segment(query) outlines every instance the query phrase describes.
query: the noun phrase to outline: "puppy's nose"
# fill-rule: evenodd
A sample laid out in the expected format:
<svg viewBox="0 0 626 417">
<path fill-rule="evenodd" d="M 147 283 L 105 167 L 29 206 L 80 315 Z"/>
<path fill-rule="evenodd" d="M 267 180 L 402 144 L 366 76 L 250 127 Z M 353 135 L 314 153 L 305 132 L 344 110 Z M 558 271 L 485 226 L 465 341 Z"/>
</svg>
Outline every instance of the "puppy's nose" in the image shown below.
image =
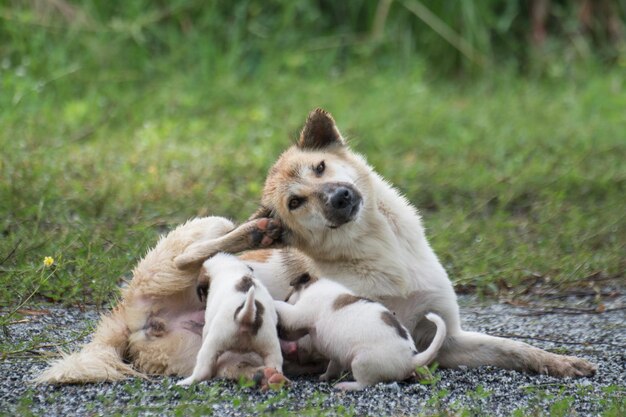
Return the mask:
<svg viewBox="0 0 626 417">
<path fill-rule="evenodd" d="M 342 209 L 352 205 L 354 198 L 354 192 L 350 189 L 346 187 L 338 187 L 333 194 L 330 199 L 331 204 L 333 208 L 338 209 Z"/>
</svg>

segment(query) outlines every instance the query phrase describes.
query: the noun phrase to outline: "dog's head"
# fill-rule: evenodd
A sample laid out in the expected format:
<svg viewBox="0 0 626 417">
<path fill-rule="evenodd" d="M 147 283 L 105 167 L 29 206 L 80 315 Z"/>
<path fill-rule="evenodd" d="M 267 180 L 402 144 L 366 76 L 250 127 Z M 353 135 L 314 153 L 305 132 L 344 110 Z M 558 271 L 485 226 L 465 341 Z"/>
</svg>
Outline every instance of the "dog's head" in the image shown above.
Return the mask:
<svg viewBox="0 0 626 417">
<path fill-rule="evenodd" d="M 331 115 L 322 109 L 317 109 L 310 113 L 296 144 L 284 152 L 269 172 L 265 185 L 262 201 L 265 212 L 281 219 L 284 225 L 294 236 L 308 242 L 315 241 L 315 237 L 323 236 L 330 232 L 343 233 L 360 220 L 368 194 L 370 169 L 362 158 L 350 151 L 339 131 Z"/>
<path fill-rule="evenodd" d="M 290 282 L 291 289 L 286 298 L 285 301 L 291 304 L 296 304 L 302 295 L 303 290 L 304 291 L 313 284 L 318 281 L 317 277 L 313 276 L 309 273 L 305 273 L 300 275 L 299 275 Z"/>
<path fill-rule="evenodd" d="M 242 292 L 247 292 L 250 286 L 254 286 L 253 279 L 253 271 L 251 267 L 233 255 L 225 253 L 218 253 L 204 262 L 198 276 L 196 290 L 199 300 L 204 303 L 207 300 L 209 288 L 213 280 L 224 277 L 223 278 L 229 280 L 235 277 L 233 281 L 236 290 Z"/>
</svg>

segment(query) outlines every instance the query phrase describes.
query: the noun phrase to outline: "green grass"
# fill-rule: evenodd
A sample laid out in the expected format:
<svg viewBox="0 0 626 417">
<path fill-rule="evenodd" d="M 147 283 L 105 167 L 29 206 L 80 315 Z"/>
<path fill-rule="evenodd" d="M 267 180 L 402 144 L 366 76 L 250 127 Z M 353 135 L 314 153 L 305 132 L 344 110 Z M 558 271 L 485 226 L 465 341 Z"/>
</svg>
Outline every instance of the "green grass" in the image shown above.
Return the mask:
<svg viewBox="0 0 626 417">
<path fill-rule="evenodd" d="M 79 405 L 96 414 L 104 412 L 112 416 L 136 416 L 153 414 L 179 416 L 199 416 L 241 413 L 248 415 L 261 415 L 290 416 L 296 414 L 300 416 L 356 416 L 353 403 L 358 402 L 358 395 L 319 391 L 310 396 L 304 407 L 294 405 L 294 395 L 287 389 L 262 393 L 253 388 L 232 388 L 225 390 L 222 381 L 209 384 L 199 384 L 189 388 L 177 387 L 168 377 L 158 382 L 147 384 L 137 380 L 113 384 L 101 394 L 94 395 L 93 390 L 87 395 L 82 394 Z M 613 385 L 594 391 L 590 386 L 549 384 L 549 386 L 530 386 L 524 390 L 529 400 L 512 412 L 509 417 L 538 416 L 564 417 L 579 414 L 575 407 L 576 399 L 584 398 L 586 403 L 592 405 L 593 415 L 608 417 L 622 416 L 626 410 L 624 388 Z M 463 417 L 490 415 L 484 408 L 489 400 L 493 405 L 492 392 L 480 385 L 452 398 L 449 389 L 436 387 L 420 393 L 424 400 L 424 408 L 414 410 L 412 416 Z M 36 387 L 27 389 L 16 403 L 0 411 L 0 415 L 41 416 L 41 410 L 47 408 L 58 411 L 60 406 L 81 390 L 67 389 L 41 393 L 42 389 Z"/>
<path fill-rule="evenodd" d="M 208 78 L 199 67 L 128 82 L 117 70 L 102 69 L 87 78 L 78 71 L 44 83 L 29 75 L 28 68 L 4 68 L 0 140 L 0 304 L 13 307 L 33 294 L 29 301 L 99 304 L 110 300 L 117 286 L 161 233 L 191 217 L 212 214 L 243 220 L 256 208 L 266 171 L 282 150 L 292 143 L 308 111 L 319 105 L 331 110 L 354 149 L 366 155 L 372 165 L 422 210 L 429 237 L 454 282 L 488 293 L 509 289 L 541 276 L 546 283 L 585 283 L 588 277 L 624 278 L 626 163 L 626 97 L 622 71 L 582 72 L 580 77 L 541 80 L 523 79 L 505 72 L 488 78 L 455 83 L 430 80 L 418 67 L 404 70 L 380 71 L 356 67 L 334 76 L 327 73 L 303 78 L 291 71 L 266 71 L 251 79 L 219 71 Z M 43 268 L 44 256 L 55 258 L 54 267 Z"/>
<path fill-rule="evenodd" d="M 79 14 L 68 18 L 45 2 L 37 9 L 32 1 L 11 1 L 0 7 L 0 328 L 23 319 L 22 307 L 46 303 L 106 306 L 115 303 L 118 285 L 129 278 L 136 262 L 165 232 L 191 217 L 212 214 L 243 220 L 256 209 L 267 170 L 283 149 L 292 143 L 309 110 L 320 105 L 332 112 L 354 149 L 364 154 L 379 172 L 398 187 L 421 210 L 430 240 L 457 287 L 482 294 L 515 296 L 537 281 L 545 287 L 592 286 L 609 279 L 624 281 L 626 269 L 626 88 L 624 46 L 607 51 L 583 35 L 567 36 L 565 28 L 576 15 L 568 8 L 556 35 L 542 51 L 532 51 L 526 41 L 528 12 L 515 6 L 494 14 L 498 0 L 456 8 L 428 0 L 423 2 L 450 26 L 461 26 L 460 34 L 491 62 L 479 70 L 397 1 L 392 5 L 384 36 L 376 41 L 367 40 L 378 2 L 334 3 L 329 11 L 308 2 L 227 2 L 174 1 L 173 2 L 56 2 Z M 245 390 L 233 398 L 224 398 L 213 384 L 193 390 L 170 389 L 165 380 L 145 390 L 138 381 L 125 382 L 90 403 L 121 415 L 142 415 L 165 407 L 172 415 L 209 415 L 215 403 L 246 408 L 250 412 L 288 413 L 277 406 L 289 393 L 279 392 L 251 400 Z M 572 390 L 558 392 L 529 388 L 530 404 L 517 411 L 517 415 L 571 415 L 573 397 L 593 394 Z M 433 415 L 480 415 L 488 390 L 465 393 L 474 406 L 453 405 L 435 376 L 426 414 Z M 1 340 L 2 359 L 22 360 L 31 350 L 52 343 L 39 334 L 26 341 Z M 596 397 L 604 416 L 624 415 L 623 387 L 612 386 Z M 351 408 L 326 408 L 324 394 L 318 391 L 301 415 L 351 415 Z M 29 388 L 11 414 L 31 415 L 43 388 Z M 141 400 L 123 409 L 110 409 L 119 393 Z M 440 78 L 460 71 L 476 78 Z M 44 396 L 51 406 L 62 393 L 52 392 Z M 86 332 L 76 332 L 64 344 L 83 339 Z M 43 262 L 47 255 L 56 261 L 47 268 Z M 598 61 L 615 63 L 609 68 L 598 66 Z"/>
</svg>

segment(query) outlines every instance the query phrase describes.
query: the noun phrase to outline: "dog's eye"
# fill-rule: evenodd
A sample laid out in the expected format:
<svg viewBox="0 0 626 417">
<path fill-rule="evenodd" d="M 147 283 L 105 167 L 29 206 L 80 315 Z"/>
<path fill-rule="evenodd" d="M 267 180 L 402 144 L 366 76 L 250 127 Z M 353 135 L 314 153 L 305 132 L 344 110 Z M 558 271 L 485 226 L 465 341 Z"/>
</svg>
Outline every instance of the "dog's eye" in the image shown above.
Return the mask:
<svg viewBox="0 0 626 417">
<path fill-rule="evenodd" d="M 288 202 L 288 206 L 289 210 L 294 210 L 301 206 L 305 201 L 305 199 L 301 197 L 291 197 Z"/>
<path fill-rule="evenodd" d="M 323 173 L 325 169 L 325 162 L 323 161 L 321 161 L 314 169 L 317 176 L 321 176 Z"/>
</svg>

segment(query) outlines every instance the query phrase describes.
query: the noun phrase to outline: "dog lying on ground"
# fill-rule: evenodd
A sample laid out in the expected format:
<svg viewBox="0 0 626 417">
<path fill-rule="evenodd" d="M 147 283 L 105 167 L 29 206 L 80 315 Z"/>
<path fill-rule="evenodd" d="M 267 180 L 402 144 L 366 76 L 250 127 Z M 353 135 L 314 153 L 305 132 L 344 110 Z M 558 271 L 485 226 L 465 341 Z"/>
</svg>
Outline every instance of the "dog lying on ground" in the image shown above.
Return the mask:
<svg viewBox="0 0 626 417">
<path fill-rule="evenodd" d="M 292 281 L 293 292 L 288 296 L 288 302 L 275 301 L 281 324 L 288 332 L 305 332 L 311 335 L 313 347 L 330 360 L 325 373 L 320 376 L 320 380 L 328 381 L 339 377 L 344 370 L 351 370 L 355 381 L 338 383 L 335 387 L 342 390 L 359 390 L 382 381 L 399 381 L 407 379 L 414 374 L 417 367 L 425 366 L 434 360 L 445 338 L 446 328 L 444 321 L 435 314 L 426 314 L 426 318 L 436 325 L 437 331 L 432 343 L 424 352 L 418 353 L 414 343 L 405 327 L 401 325 L 392 313 L 381 304 L 366 298 L 356 296 L 341 284 L 325 279 L 316 278 L 307 273 Z"/>
<path fill-rule="evenodd" d="M 277 332 L 278 319 L 273 300 L 266 288 L 254 278 L 252 269 L 232 254 L 219 253 L 204 263 L 198 280 L 199 288 L 206 292 L 209 288 L 202 337 L 202 346 L 198 353 L 195 366 L 191 376 L 179 382 L 178 385 L 189 385 L 195 382 L 210 379 L 215 375 L 217 361 L 224 352 L 231 351 L 247 353 L 252 352 L 259 354 L 266 369 L 275 371 L 268 383 L 278 383 L 281 378 L 283 360 Z"/>
<path fill-rule="evenodd" d="M 456 296 L 447 274 L 427 241 L 420 218 L 415 208 L 346 144 L 330 114 L 318 108 L 309 115 L 297 143 L 284 152 L 268 173 L 259 210 L 247 222 L 236 228 L 228 220 L 217 218 L 197 219 L 173 231 L 139 262 L 129 287 L 122 292 L 122 300 L 111 314 L 103 317 L 91 342 L 80 351 L 59 360 L 38 378 L 39 382 L 81 382 L 111 380 L 144 373 L 190 375 L 201 343 L 200 328 L 203 324 L 204 305 L 197 300 L 194 287 L 202 261 L 219 252 L 237 253 L 252 249 L 262 249 L 242 253 L 240 258 L 253 267 L 257 278 L 266 286 L 274 299 L 284 300 L 289 291 L 289 281 L 305 272 L 314 271 L 342 284 L 358 295 L 373 299 L 385 305 L 408 330 L 419 350 L 424 350 L 434 339 L 435 327 L 424 315 L 428 312 L 439 314 L 447 325 L 447 336 L 435 360 L 445 367 L 492 365 L 496 367 L 561 376 L 583 376 L 595 374 L 596 366 L 583 359 L 550 353 L 521 342 L 462 330 Z M 234 378 L 240 375 L 253 376 L 263 364 L 258 358 L 245 357 L 220 358 L 217 375 Z"/>
</svg>

